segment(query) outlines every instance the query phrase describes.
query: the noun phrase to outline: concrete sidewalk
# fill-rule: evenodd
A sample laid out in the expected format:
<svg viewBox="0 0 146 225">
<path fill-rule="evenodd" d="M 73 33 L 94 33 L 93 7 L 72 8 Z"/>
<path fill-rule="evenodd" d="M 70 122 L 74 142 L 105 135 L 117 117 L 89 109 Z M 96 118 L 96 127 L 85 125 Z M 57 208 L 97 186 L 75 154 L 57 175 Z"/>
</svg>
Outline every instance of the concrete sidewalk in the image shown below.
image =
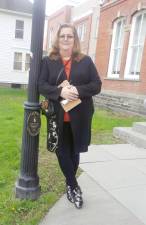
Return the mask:
<svg viewBox="0 0 146 225">
<path fill-rule="evenodd" d="M 76 209 L 72 203 L 68 202 L 65 195 L 55 204 L 42 221 L 40 225 L 108 225 L 142 225 L 146 224 L 146 149 L 138 148 L 128 144 L 120 144 L 116 145 L 91 145 L 88 153 L 81 154 L 81 159 L 80 168 L 84 171 L 78 180 L 83 192 L 84 206 L 81 210 Z"/>
</svg>

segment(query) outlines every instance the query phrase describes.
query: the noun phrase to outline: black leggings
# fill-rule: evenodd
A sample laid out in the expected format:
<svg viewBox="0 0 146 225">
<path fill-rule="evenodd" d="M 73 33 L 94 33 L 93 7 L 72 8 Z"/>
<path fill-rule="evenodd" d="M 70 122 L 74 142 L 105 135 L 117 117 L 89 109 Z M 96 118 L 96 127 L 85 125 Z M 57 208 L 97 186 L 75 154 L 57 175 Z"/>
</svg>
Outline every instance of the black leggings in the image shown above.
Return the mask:
<svg viewBox="0 0 146 225">
<path fill-rule="evenodd" d="M 64 122 L 63 127 L 63 141 L 62 146 L 56 154 L 57 156 L 60 167 L 66 179 L 66 184 L 71 186 L 72 190 L 73 189 L 78 185 L 77 182 L 76 178 L 76 174 L 79 164 L 79 153 L 75 153 L 74 150 L 73 140 L 73 136 L 70 123 L 68 122 Z"/>
</svg>

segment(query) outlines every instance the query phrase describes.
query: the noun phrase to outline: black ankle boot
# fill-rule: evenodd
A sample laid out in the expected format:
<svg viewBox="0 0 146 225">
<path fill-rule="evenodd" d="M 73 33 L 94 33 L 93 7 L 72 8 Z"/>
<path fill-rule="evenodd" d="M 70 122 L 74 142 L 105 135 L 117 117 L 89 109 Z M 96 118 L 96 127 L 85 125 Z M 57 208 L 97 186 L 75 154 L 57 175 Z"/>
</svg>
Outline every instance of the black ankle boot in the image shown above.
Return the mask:
<svg viewBox="0 0 146 225">
<path fill-rule="evenodd" d="M 66 185 L 66 190 L 67 198 L 70 202 L 74 203 L 74 196 L 70 185 Z"/>
<path fill-rule="evenodd" d="M 74 199 L 74 203 L 75 207 L 79 209 L 82 208 L 83 204 L 82 192 L 80 187 L 78 186 L 72 191 Z"/>
<path fill-rule="evenodd" d="M 82 191 L 80 186 L 78 185 L 77 187 L 80 194 L 82 194 Z"/>
</svg>

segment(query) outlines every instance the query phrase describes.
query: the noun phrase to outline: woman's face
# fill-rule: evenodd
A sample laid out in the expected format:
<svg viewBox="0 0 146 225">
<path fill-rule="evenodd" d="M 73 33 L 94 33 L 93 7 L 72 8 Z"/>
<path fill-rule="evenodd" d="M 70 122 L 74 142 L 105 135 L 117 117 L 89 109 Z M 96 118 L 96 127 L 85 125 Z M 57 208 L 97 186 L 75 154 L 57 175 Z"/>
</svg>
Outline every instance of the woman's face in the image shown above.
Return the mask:
<svg viewBox="0 0 146 225">
<path fill-rule="evenodd" d="M 72 51 L 74 44 L 74 35 L 72 29 L 73 28 L 65 27 L 67 28 L 62 28 L 59 36 L 59 49 L 61 50 L 68 51 Z"/>
</svg>

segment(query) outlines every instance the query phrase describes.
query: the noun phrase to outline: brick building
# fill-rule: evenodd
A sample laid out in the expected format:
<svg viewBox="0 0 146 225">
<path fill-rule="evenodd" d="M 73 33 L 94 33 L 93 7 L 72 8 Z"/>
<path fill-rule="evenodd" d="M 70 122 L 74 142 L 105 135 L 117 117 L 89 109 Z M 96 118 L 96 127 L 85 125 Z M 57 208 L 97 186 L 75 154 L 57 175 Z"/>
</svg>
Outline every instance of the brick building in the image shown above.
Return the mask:
<svg viewBox="0 0 146 225">
<path fill-rule="evenodd" d="M 92 15 L 92 11 L 91 10 L 87 10 L 85 13 L 81 13 L 81 8 L 76 9 L 76 7 L 75 6 L 72 10 L 72 21 L 77 29 L 77 30 L 81 45 L 81 48 L 84 53 L 87 54 L 89 50 L 89 42 L 91 30 Z"/>
<path fill-rule="evenodd" d="M 96 64 L 99 72 L 102 79 L 103 84 L 103 88 L 102 93 L 99 99 L 96 101 L 103 106 L 120 110 L 126 110 L 146 115 L 146 110 L 143 106 L 143 102 L 146 97 L 146 28 L 146 0 L 105 0 L 101 8 L 96 54 Z"/>
<path fill-rule="evenodd" d="M 77 29 L 78 34 L 80 39 L 82 51 L 87 54 L 91 56 L 94 61 L 95 59 L 96 47 L 98 28 L 99 19 L 100 7 L 100 1 L 94 0 L 88 0 L 80 4 L 74 5 L 67 5 L 58 10 L 50 16 L 49 16 L 48 20 L 48 24 L 47 47 L 48 51 L 50 50 L 57 30 L 60 23 L 69 22 L 74 23 Z"/>
<path fill-rule="evenodd" d="M 47 38 L 47 51 L 48 49 L 48 52 L 51 47 L 57 31 L 60 24 L 61 23 L 70 22 L 71 16 L 71 10 L 72 6 L 67 5 L 58 10 L 54 13 L 48 17 L 48 21 Z"/>
</svg>

